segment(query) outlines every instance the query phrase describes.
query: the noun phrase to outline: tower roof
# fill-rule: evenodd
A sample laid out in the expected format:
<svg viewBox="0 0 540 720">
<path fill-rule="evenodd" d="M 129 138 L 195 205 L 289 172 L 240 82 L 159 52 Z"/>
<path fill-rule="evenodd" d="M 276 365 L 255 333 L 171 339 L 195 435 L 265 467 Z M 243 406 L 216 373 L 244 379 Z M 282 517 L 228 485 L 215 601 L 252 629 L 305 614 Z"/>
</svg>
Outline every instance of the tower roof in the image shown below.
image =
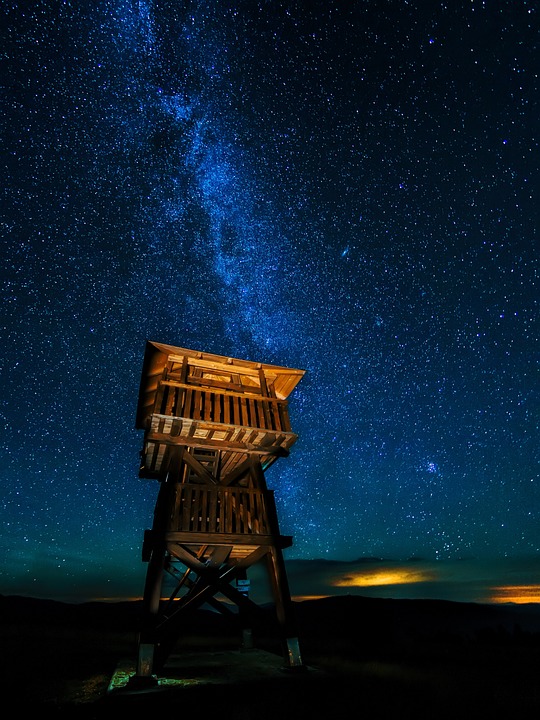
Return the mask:
<svg viewBox="0 0 540 720">
<path fill-rule="evenodd" d="M 165 367 L 171 361 L 182 362 L 186 361 L 192 367 L 201 368 L 207 373 L 234 373 L 242 376 L 245 385 L 248 390 L 251 383 L 260 392 L 260 376 L 261 370 L 268 385 L 273 387 L 277 398 L 286 399 L 305 374 L 304 370 L 289 368 L 265 363 L 246 360 L 174 346 L 148 340 L 145 348 L 138 403 L 136 421 L 136 428 L 144 428 L 146 420 L 153 409 L 157 389 Z"/>
</svg>

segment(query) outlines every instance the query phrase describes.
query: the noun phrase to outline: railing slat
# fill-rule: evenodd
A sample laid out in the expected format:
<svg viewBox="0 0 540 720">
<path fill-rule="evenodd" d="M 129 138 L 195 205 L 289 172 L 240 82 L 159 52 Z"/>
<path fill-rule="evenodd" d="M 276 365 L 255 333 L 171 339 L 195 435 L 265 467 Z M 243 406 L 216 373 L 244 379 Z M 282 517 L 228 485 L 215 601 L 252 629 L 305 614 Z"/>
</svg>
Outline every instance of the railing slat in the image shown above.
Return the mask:
<svg viewBox="0 0 540 720">
<path fill-rule="evenodd" d="M 174 531 L 225 534 L 267 535 L 269 531 L 265 523 L 264 498 L 262 491 L 253 488 L 201 486 L 190 483 L 181 483 L 177 504 L 170 519 L 171 525 L 169 529 Z"/>
<path fill-rule="evenodd" d="M 287 403 L 274 397 L 268 396 L 255 397 L 238 393 L 229 395 L 215 389 L 191 388 L 186 383 L 178 383 L 165 380 L 160 386 L 161 399 L 156 405 L 160 410 L 160 414 L 177 417 L 187 417 L 197 420 L 239 425 L 274 430 L 290 431 Z"/>
</svg>

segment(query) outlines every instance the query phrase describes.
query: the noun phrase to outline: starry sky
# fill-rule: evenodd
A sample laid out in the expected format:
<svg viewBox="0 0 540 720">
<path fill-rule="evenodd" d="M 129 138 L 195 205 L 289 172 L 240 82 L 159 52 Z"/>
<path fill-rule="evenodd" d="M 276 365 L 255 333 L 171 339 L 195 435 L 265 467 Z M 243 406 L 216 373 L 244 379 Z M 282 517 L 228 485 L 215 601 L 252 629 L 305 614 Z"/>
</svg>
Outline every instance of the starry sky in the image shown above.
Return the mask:
<svg viewBox="0 0 540 720">
<path fill-rule="evenodd" d="M 142 533 L 151 523 L 158 484 L 137 478 L 142 435 L 134 426 L 144 347 L 147 340 L 306 370 L 289 400 L 292 427 L 299 437 L 289 456 L 270 468 L 266 479 L 275 492 L 282 533 L 295 536 L 287 558 L 305 574 L 307 560 L 349 575 L 376 560 L 377 567 L 425 567 L 423 593 L 438 568 L 449 568 L 446 596 L 460 562 L 490 567 L 488 586 L 497 584 L 496 570 L 514 561 L 535 571 L 516 582 L 540 583 L 540 513 L 538 353 L 539 141 L 539 5 L 534 0 L 219 0 L 3 1 L 0 8 L 2 205 L 1 408 L 0 593 L 59 598 L 138 596 L 142 593 L 146 566 L 141 561 Z M 417 582 L 405 572 L 399 587 Z"/>
</svg>

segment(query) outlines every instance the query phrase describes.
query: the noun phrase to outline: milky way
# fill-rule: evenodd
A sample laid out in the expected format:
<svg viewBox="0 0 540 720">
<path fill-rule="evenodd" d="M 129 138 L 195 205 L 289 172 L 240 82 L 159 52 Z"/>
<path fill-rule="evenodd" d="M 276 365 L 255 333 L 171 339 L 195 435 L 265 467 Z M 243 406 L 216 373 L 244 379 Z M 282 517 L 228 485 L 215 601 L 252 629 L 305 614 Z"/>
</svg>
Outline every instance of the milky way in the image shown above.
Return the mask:
<svg viewBox="0 0 540 720">
<path fill-rule="evenodd" d="M 540 492 L 538 428 L 538 316 L 539 20 L 537 3 L 489 0 L 356 2 L 53 2 L 4 3 L 2 10 L 3 249 L 2 316 L 2 587 L 21 594 L 73 596 L 142 593 L 141 533 L 150 524 L 157 487 L 137 477 L 142 436 L 133 428 L 145 340 L 304 369 L 307 373 L 290 398 L 290 415 L 299 442 L 267 475 L 275 490 L 282 532 L 295 536 L 289 557 L 349 560 L 361 557 L 447 559 L 540 556 Z"/>
</svg>

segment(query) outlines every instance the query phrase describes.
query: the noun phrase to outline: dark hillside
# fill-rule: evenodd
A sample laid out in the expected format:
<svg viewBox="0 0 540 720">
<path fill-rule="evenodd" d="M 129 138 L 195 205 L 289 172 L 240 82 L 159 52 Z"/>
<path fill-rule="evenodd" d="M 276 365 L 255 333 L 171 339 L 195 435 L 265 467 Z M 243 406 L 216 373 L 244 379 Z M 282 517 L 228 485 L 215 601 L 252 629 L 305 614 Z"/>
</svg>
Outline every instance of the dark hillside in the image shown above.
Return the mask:
<svg viewBox="0 0 540 720">
<path fill-rule="evenodd" d="M 0 596 L 0 635 L 3 647 L 1 680 L 4 697 L 17 702 L 21 711 L 54 710 L 55 716 L 105 720 L 135 709 L 140 712 L 183 711 L 210 717 L 211 711 L 223 719 L 351 718 L 351 707 L 367 717 L 458 718 L 477 717 L 479 710 L 495 718 L 540 711 L 540 685 L 536 679 L 540 652 L 540 609 L 536 606 L 494 606 L 438 601 L 373 599 L 355 596 L 333 597 L 295 603 L 302 654 L 309 671 L 296 674 L 283 672 L 283 678 L 267 678 L 220 687 L 210 685 L 125 695 L 107 693 L 108 685 L 120 662 L 135 659 L 141 607 L 139 602 L 69 604 L 22 597 Z M 217 613 L 197 610 L 176 649 L 177 653 L 239 647 L 236 631 Z M 280 644 L 273 637 L 272 615 L 269 611 L 255 628 L 256 647 L 280 657 Z"/>
</svg>

